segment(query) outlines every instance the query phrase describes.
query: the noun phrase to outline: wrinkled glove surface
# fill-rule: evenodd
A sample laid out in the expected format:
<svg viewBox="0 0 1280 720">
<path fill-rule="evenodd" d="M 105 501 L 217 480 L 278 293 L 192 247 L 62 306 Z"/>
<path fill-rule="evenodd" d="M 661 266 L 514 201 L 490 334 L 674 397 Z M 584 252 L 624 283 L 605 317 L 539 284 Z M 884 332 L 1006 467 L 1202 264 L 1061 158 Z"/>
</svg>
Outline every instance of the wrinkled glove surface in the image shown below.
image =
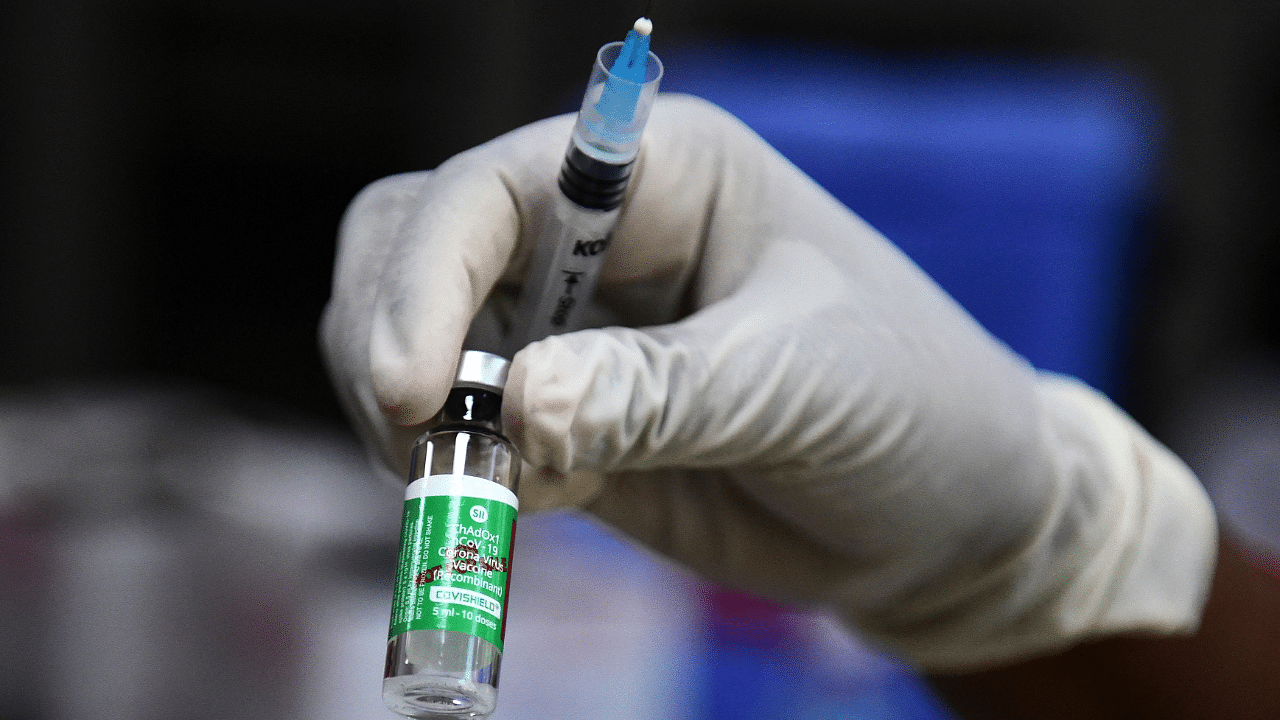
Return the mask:
<svg viewBox="0 0 1280 720">
<path fill-rule="evenodd" d="M 522 509 L 575 505 L 714 580 L 774 598 L 834 608 L 862 631 L 930 671 L 963 670 L 1059 649 L 1089 636 L 1128 631 L 1182 632 L 1194 629 L 1212 571 L 1217 526 L 1207 499 L 1186 467 L 1103 397 L 1070 379 L 1040 374 L 990 335 L 891 244 L 725 112 L 695 98 L 669 96 L 657 103 L 601 280 L 598 302 L 617 325 L 547 338 L 517 353 L 505 397 L 504 424 L 528 463 L 520 492 Z M 323 345 L 335 385 L 359 431 L 398 475 L 407 469 L 409 444 L 444 401 L 462 344 L 494 344 L 550 202 L 572 119 L 563 116 L 528 126 L 453 158 L 435 170 L 383 179 L 355 198 L 342 225 L 333 296 L 323 322 Z"/>
</svg>

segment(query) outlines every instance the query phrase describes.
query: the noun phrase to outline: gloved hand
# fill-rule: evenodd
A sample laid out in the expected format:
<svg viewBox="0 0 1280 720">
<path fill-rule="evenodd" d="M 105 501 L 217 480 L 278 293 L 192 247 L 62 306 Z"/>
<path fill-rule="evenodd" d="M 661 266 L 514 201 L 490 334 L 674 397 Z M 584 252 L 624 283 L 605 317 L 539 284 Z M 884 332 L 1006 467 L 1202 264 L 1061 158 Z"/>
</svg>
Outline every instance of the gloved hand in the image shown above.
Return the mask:
<svg viewBox="0 0 1280 720">
<path fill-rule="evenodd" d="M 505 427 L 530 465 L 521 481 L 522 510 L 572 503 L 712 579 L 779 599 L 824 605 L 927 670 L 963 670 L 1058 649 L 1091 635 L 1136 630 L 1176 632 L 1194 629 L 1212 571 L 1216 534 L 1212 507 L 1186 467 L 1101 396 L 1072 380 L 1039 374 L 988 334 L 899 251 L 730 116 L 695 98 L 665 97 L 655 106 L 627 202 L 604 269 L 599 297 L 626 325 L 556 336 L 526 347 L 513 360 L 504 406 Z M 324 345 L 336 386 L 359 428 L 398 473 L 407 465 L 409 442 L 444 400 L 467 328 L 500 328 L 502 300 L 516 290 L 550 196 L 572 119 L 558 118 L 526 127 L 454 158 L 432 172 L 390 178 L 368 188 L 352 204 L 343 223 L 333 295 L 323 324 Z"/>
</svg>

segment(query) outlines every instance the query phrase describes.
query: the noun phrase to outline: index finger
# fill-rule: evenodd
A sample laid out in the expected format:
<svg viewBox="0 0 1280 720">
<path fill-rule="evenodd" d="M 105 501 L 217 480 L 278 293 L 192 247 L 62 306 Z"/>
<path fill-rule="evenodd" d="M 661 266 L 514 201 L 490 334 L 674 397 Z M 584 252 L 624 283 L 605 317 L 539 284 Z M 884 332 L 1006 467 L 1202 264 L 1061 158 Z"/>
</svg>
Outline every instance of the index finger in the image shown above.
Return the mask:
<svg viewBox="0 0 1280 720">
<path fill-rule="evenodd" d="M 534 220 L 553 191 L 558 158 L 568 138 L 570 118 L 560 117 L 530 125 L 450 159 L 430 174 L 420 190 L 416 206 L 397 231 L 379 277 L 369 325 L 369 355 L 371 386 L 384 415 L 397 424 L 414 425 L 429 419 L 445 400 L 469 324 L 523 245 L 528 245 Z"/>
</svg>

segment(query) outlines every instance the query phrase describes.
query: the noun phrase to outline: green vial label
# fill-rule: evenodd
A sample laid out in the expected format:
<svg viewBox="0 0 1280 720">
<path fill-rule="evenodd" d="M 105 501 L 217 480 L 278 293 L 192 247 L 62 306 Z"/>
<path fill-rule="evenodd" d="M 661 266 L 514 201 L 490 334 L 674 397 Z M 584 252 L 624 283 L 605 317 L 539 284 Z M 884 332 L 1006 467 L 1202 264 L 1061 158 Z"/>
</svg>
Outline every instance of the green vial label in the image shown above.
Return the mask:
<svg viewBox="0 0 1280 720">
<path fill-rule="evenodd" d="M 395 586 L 389 637 L 416 629 L 441 629 L 471 634 L 503 649 L 512 541 L 516 526 L 517 501 L 514 493 L 495 482 L 465 475 L 440 475 L 420 478 L 407 486 L 399 561 Z"/>
</svg>

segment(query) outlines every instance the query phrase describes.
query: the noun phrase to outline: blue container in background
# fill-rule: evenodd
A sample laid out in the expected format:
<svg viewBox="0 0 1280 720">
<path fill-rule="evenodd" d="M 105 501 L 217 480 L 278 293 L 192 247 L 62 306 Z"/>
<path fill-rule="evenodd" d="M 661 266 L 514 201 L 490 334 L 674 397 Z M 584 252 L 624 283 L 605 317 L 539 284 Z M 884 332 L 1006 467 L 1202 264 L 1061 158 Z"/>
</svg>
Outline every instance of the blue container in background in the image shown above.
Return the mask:
<svg viewBox="0 0 1280 720">
<path fill-rule="evenodd" d="M 713 101 L 736 115 L 790 160 L 899 246 L 996 336 L 1041 368 L 1073 375 L 1114 396 L 1122 390 L 1124 334 L 1140 224 L 1149 205 L 1156 150 L 1153 106 L 1131 77 L 1082 63 L 963 57 L 897 60 L 804 48 L 741 43 L 664 50 L 664 90 L 691 93 Z"/>
</svg>

